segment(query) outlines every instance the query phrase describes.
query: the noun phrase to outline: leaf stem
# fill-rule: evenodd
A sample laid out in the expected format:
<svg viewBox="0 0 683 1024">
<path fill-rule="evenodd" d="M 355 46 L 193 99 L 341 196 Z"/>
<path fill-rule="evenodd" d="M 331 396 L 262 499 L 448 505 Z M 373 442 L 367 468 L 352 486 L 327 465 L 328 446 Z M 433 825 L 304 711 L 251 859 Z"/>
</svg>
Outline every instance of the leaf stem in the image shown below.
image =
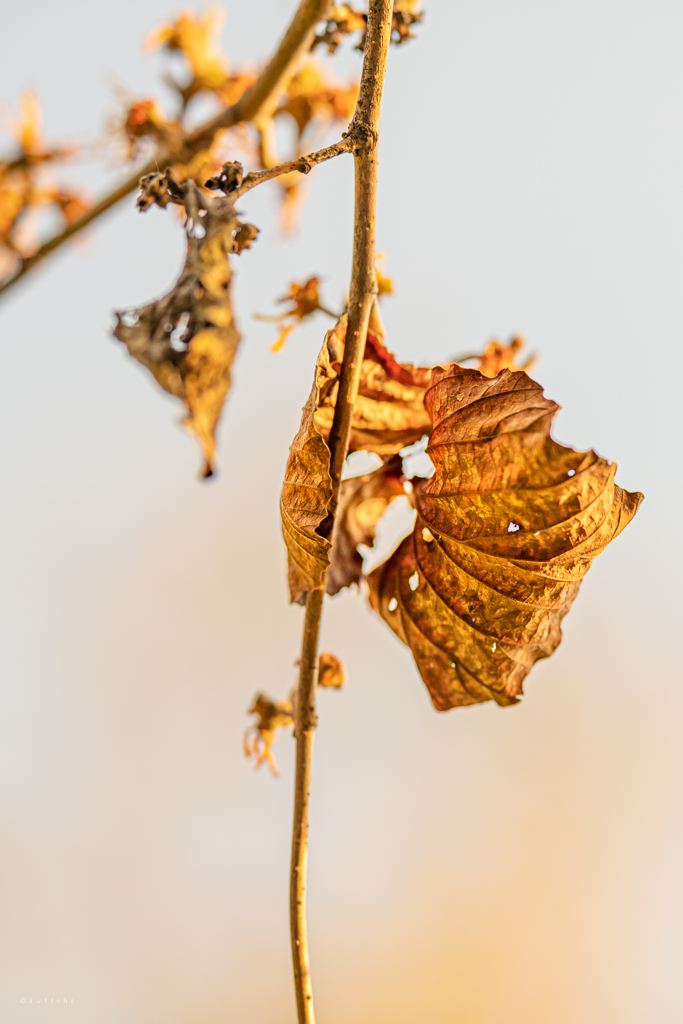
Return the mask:
<svg viewBox="0 0 683 1024">
<path fill-rule="evenodd" d="M 161 147 L 150 160 L 98 202 L 79 219 L 41 245 L 31 256 L 24 258 L 15 274 L 0 286 L 0 296 L 4 294 L 49 255 L 136 189 L 142 176 L 157 171 L 164 171 L 170 164 L 179 160 L 188 160 L 208 145 L 216 131 L 272 113 L 288 83 L 296 72 L 299 61 L 309 48 L 319 22 L 324 19 L 332 0 L 301 0 L 292 20 L 272 57 L 255 82 L 237 102 L 198 128 L 186 137 L 181 148 Z"/>
<path fill-rule="evenodd" d="M 353 409 L 357 396 L 370 312 L 377 290 L 375 267 L 376 212 L 379 126 L 382 94 L 391 32 L 393 0 L 369 0 L 366 44 L 358 103 L 347 138 L 353 139 L 355 183 L 354 243 L 346 341 L 333 422 L 328 441 L 331 454 L 330 471 L 334 490 L 329 515 L 318 531 L 331 536 L 340 491 L 342 467 L 347 454 Z M 324 593 L 324 587 L 310 592 L 306 603 L 295 717 L 296 746 L 296 770 L 290 889 L 290 921 L 296 997 L 299 1024 L 315 1024 L 306 925 L 306 877 L 311 770 L 313 739 L 316 724 L 315 695 L 318 644 Z"/>
</svg>

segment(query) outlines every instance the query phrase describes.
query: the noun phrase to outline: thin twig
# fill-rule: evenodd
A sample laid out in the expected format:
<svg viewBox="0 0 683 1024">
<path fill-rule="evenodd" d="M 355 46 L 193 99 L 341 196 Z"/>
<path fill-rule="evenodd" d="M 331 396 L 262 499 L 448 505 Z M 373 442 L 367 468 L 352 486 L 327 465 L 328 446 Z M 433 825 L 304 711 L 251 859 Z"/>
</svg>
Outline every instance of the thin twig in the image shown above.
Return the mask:
<svg viewBox="0 0 683 1024">
<path fill-rule="evenodd" d="M 381 102 L 391 32 L 393 0 L 369 0 L 367 35 L 359 97 L 349 135 L 353 137 L 355 164 L 355 196 L 354 243 L 346 341 L 333 422 L 329 438 L 333 492 L 330 515 L 319 530 L 330 537 L 338 502 L 342 467 L 347 453 L 353 408 L 357 397 L 370 311 L 376 293 L 375 252 L 377 178 L 377 155 Z M 306 925 L 306 879 L 310 786 L 313 739 L 316 723 L 315 695 L 318 643 L 324 592 L 324 582 L 322 588 L 311 592 L 307 598 L 295 715 L 297 749 L 290 891 L 290 921 L 297 1007 L 299 1024 L 315 1024 Z"/>
<path fill-rule="evenodd" d="M 295 705 L 296 760 L 290 884 L 290 926 L 295 989 L 299 1024 L 315 1024 L 310 969 L 306 914 L 306 893 L 310 794 L 313 742 L 317 721 L 316 706 L 317 654 L 324 590 L 313 590 L 308 596 L 303 627 L 298 686 Z"/>
<path fill-rule="evenodd" d="M 303 174 L 307 174 L 313 167 L 322 162 L 348 152 L 352 152 L 355 146 L 355 140 L 349 132 L 337 143 L 278 165 L 256 172 L 250 172 L 239 187 L 231 193 L 232 196 L 239 197 L 257 185 L 293 171 L 298 171 Z"/>
<path fill-rule="evenodd" d="M 207 146 L 217 131 L 272 113 L 288 83 L 296 72 L 300 58 L 308 51 L 319 22 L 325 17 L 332 0 L 301 0 L 294 17 L 271 59 L 255 82 L 235 104 L 192 132 L 184 139 L 180 148 L 162 147 L 147 163 L 119 185 L 75 222 L 48 240 L 32 255 L 23 259 L 17 272 L 0 286 L 0 295 L 5 293 L 49 255 L 136 189 L 142 176 L 157 171 L 162 171 L 179 159 L 187 160 Z"/>
</svg>

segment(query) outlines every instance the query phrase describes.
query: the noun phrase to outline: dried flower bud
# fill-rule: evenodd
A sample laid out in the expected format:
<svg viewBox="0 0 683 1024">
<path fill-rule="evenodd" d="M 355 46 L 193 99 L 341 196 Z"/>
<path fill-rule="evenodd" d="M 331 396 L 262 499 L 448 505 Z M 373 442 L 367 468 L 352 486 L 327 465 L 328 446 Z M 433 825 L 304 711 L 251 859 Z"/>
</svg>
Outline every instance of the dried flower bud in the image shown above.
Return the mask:
<svg viewBox="0 0 683 1024">
<path fill-rule="evenodd" d="M 219 173 L 205 182 L 205 188 L 214 191 L 222 191 L 226 194 L 235 190 L 242 185 L 244 178 L 244 174 L 242 164 L 238 162 L 226 162 Z"/>
<path fill-rule="evenodd" d="M 343 664 L 337 656 L 330 652 L 325 651 L 320 653 L 318 665 L 318 677 L 317 682 L 319 686 L 330 688 L 341 688 L 345 682 L 347 677 Z"/>
</svg>

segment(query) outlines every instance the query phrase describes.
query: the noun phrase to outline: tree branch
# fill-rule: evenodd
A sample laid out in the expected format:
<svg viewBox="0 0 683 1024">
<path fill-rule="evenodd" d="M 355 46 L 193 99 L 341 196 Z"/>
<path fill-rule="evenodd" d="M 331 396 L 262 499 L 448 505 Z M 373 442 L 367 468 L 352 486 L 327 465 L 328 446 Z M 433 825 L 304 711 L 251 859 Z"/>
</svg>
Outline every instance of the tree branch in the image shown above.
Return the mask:
<svg viewBox="0 0 683 1024">
<path fill-rule="evenodd" d="M 188 135 L 182 147 L 182 159 L 189 159 L 204 148 L 212 139 L 216 131 L 272 113 L 288 83 L 296 72 L 300 58 L 308 51 L 319 22 L 324 19 L 332 0 L 301 0 L 297 11 L 271 59 L 255 82 L 236 103 Z M 163 147 L 142 167 L 109 193 L 78 220 L 48 240 L 32 255 L 23 259 L 17 272 L 0 287 L 0 297 L 49 255 L 128 195 L 137 189 L 140 177 L 155 171 L 163 171 L 181 155 L 177 149 Z"/>
<path fill-rule="evenodd" d="M 331 453 L 330 470 L 333 488 L 330 514 L 320 530 L 331 537 L 341 482 L 341 473 L 348 447 L 353 409 L 357 396 L 370 312 L 376 292 L 375 253 L 377 179 L 377 151 L 382 93 L 391 33 L 393 0 L 369 0 L 366 47 L 358 102 L 348 137 L 352 137 L 355 162 L 355 201 L 353 257 L 346 341 L 333 422 L 328 441 Z M 310 786 L 313 740 L 316 724 L 315 694 L 318 642 L 324 595 L 324 581 L 322 588 L 309 593 L 306 605 L 295 716 L 295 728 L 297 749 L 290 891 L 290 921 L 296 997 L 299 1024 L 314 1024 L 314 1017 L 306 923 L 306 879 Z"/>
</svg>

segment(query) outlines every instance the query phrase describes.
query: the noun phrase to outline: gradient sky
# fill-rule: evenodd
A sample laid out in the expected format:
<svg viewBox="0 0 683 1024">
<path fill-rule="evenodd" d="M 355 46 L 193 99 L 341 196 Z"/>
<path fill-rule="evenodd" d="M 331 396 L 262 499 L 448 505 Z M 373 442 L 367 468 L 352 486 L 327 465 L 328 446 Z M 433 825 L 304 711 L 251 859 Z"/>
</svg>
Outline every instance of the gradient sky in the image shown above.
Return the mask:
<svg viewBox="0 0 683 1024">
<path fill-rule="evenodd" d="M 404 360 L 433 363 L 519 331 L 540 356 L 533 374 L 560 406 L 556 439 L 619 461 L 618 483 L 647 497 L 633 524 L 595 563 L 565 624 L 563 645 L 530 675 L 523 704 L 507 710 L 490 705 L 436 714 L 407 651 L 354 593 L 327 603 L 322 644 L 342 656 L 350 676 L 344 691 L 321 694 L 311 832 L 310 921 L 314 986 L 321 1024 L 675 1024 L 683 1019 L 681 576 L 680 398 L 683 248 L 683 8 L 672 0 L 578 0 L 574 3 L 430 0 L 417 40 L 391 54 L 382 127 L 378 242 L 397 291 L 383 306 L 388 345 Z M 183 261 L 183 238 L 175 217 L 156 209 L 141 217 L 130 198 L 94 228 L 84 242 L 63 250 L 0 304 L 2 497 L 0 788 L 0 1017 L 4 1024 L 56 1018 L 89 1024 L 294 1024 L 287 917 L 293 745 L 286 735 L 276 743 L 281 779 L 255 772 L 240 752 L 247 708 L 256 689 L 284 697 L 294 680 L 302 610 L 288 607 L 277 495 L 326 321 L 314 319 L 273 356 L 273 326 L 255 321 L 294 278 L 322 275 L 328 303 L 338 306 L 348 285 L 352 204 L 352 161 L 342 158 L 313 172 L 300 231 L 285 244 L 276 232 L 276 187 L 266 185 L 242 201 L 263 234 L 237 265 L 235 302 L 244 339 L 219 437 L 220 476 L 207 484 L 198 481 L 199 454 L 177 423 L 180 411 L 110 337 L 113 309 L 141 304 L 169 289 Z M 176 10 L 163 0 L 11 3 L 4 7 L 0 100 L 14 107 L 22 87 L 38 90 L 48 139 L 96 139 L 116 109 L 113 81 L 139 97 L 156 90 L 160 60 L 140 52 L 145 33 Z M 289 18 L 289 4 L 227 1 L 223 42 L 235 65 L 266 58 Z M 73 166 L 64 174 L 98 193 L 120 173 L 113 162 L 103 170 Z M 330 65 L 340 79 L 358 72 L 358 54 L 346 52 Z M 35 1004 L 44 997 L 74 999 L 65 1006 Z"/>
</svg>

